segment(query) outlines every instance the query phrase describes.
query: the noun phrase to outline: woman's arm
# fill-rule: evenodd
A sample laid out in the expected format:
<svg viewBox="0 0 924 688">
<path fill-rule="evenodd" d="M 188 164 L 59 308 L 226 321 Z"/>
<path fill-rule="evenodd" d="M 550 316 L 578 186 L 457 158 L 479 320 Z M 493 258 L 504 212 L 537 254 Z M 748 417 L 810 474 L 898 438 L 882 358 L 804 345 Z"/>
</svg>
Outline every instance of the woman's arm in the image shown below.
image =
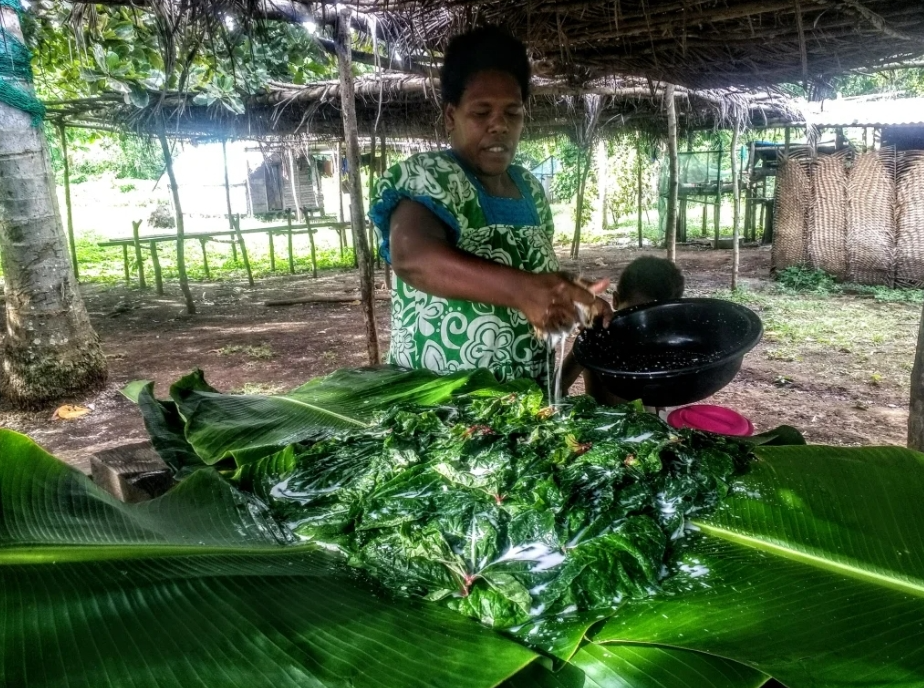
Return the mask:
<svg viewBox="0 0 924 688">
<path fill-rule="evenodd" d="M 575 302 L 594 307 L 595 294 L 602 292 L 608 284 L 607 279 L 583 288 L 558 273 L 531 273 L 480 258 L 452 246 L 447 237 L 447 228 L 433 213 L 419 203 L 403 199 L 395 209 L 390 219 L 390 246 L 392 267 L 400 278 L 417 289 L 436 296 L 513 308 L 522 311 L 531 324 L 548 332 L 571 328 L 576 320 Z"/>
</svg>

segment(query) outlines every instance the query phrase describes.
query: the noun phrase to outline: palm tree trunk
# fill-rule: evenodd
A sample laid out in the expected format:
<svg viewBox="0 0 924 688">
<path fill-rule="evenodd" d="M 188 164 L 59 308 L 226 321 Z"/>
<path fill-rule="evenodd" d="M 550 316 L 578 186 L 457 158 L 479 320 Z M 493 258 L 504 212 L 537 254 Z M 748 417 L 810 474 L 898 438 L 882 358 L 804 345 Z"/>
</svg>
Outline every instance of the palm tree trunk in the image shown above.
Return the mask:
<svg viewBox="0 0 924 688">
<path fill-rule="evenodd" d="M 0 253 L 5 281 L 6 325 L 3 341 L 3 369 L 0 375 L 0 395 L 19 408 L 38 408 L 54 400 L 97 389 L 105 382 L 107 375 L 106 361 L 82 300 L 70 260 L 56 197 L 54 177 L 41 125 L 33 122 L 34 115 L 0 102 L 0 236 Z M 18 14 L 6 4 L 0 10 L 5 40 L 22 40 Z M 19 88 L 31 90 L 31 86 L 24 80 L 10 83 Z"/>
</svg>

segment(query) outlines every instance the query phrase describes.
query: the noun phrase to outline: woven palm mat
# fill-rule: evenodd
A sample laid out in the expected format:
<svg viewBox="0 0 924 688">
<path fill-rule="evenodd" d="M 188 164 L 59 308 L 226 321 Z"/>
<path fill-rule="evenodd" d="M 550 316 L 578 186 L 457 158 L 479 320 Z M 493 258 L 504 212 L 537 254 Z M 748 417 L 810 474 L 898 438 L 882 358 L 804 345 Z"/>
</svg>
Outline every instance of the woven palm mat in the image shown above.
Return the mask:
<svg viewBox="0 0 924 688">
<path fill-rule="evenodd" d="M 774 230 L 771 258 L 771 269 L 775 271 L 807 263 L 806 230 L 810 190 L 807 157 L 791 154 L 782 158 L 778 172 L 775 195 Z"/>
<path fill-rule="evenodd" d="M 896 284 L 903 286 L 924 287 L 924 152 L 915 151 L 901 154 L 898 160 L 896 273 Z"/>
<path fill-rule="evenodd" d="M 869 151 L 856 156 L 847 181 L 847 195 L 848 199 L 846 228 L 847 276 L 850 281 L 865 284 L 894 286 L 896 251 L 896 156 L 894 148 L 885 148 L 879 151 Z"/>
<path fill-rule="evenodd" d="M 847 222 L 847 150 L 830 155 L 816 157 L 810 168 L 812 196 L 808 217 L 808 253 L 811 264 L 816 268 L 821 269 L 840 279 L 847 278 L 847 252 L 846 248 Z"/>
</svg>

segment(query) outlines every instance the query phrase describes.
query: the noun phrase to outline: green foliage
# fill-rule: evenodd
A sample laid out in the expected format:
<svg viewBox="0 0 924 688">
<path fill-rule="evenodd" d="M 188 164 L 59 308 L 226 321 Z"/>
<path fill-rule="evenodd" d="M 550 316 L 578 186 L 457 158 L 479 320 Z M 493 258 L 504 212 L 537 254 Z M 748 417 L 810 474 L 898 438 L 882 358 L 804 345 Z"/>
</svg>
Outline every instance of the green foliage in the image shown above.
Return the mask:
<svg viewBox="0 0 924 688">
<path fill-rule="evenodd" d="M 924 96 L 924 69 L 918 68 L 900 68 L 868 73 L 854 73 L 835 78 L 833 84 L 839 94 L 845 96 L 869 95 L 877 93 L 907 96 Z"/>
<path fill-rule="evenodd" d="M 674 558 L 689 513 L 704 514 L 726 490 L 736 464 L 743 466 L 747 451 L 736 444 L 686 431 L 674 431 L 655 416 L 628 406 L 612 409 L 598 406 L 586 396 L 554 412 L 545 407 L 541 391 L 468 400 L 430 411 L 420 407 L 395 406 L 372 428 L 303 448 L 291 448 L 240 469 L 238 483 L 270 506 L 275 518 L 301 538 L 342 550 L 353 564 L 371 572 L 385 587 L 402 595 L 434 600 L 494 627 L 508 628 L 555 617 L 597 611 L 608 614 L 626 598 L 645 598 L 659 589 L 664 567 Z M 533 637 L 529 630 L 517 635 L 529 645 Z"/>
<path fill-rule="evenodd" d="M 882 302 L 903 303 L 924 303 L 924 289 L 892 288 L 880 285 L 864 285 L 849 283 L 839 283 L 830 275 L 822 270 L 799 266 L 791 266 L 778 272 L 776 278 L 779 290 L 785 293 L 803 293 L 823 296 L 845 294 L 870 297 Z"/>
</svg>

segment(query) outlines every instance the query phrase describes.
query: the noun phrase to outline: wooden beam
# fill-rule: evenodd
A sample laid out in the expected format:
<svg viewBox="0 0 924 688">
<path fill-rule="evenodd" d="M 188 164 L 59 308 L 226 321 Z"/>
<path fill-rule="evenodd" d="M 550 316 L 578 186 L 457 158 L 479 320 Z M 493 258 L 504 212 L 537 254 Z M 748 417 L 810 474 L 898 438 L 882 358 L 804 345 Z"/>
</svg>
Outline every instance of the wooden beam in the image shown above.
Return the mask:
<svg viewBox="0 0 924 688">
<path fill-rule="evenodd" d="M 374 308 L 373 266 L 365 230 L 362 199 L 362 187 L 360 173 L 360 159 L 350 45 L 350 23 L 351 11 L 344 6 L 339 12 L 336 35 L 336 40 L 344 130 L 350 171 L 349 178 L 351 186 L 351 220 L 356 256 L 359 269 L 360 292 L 367 337 L 367 352 L 370 366 L 381 364 Z"/>
<path fill-rule="evenodd" d="M 666 89 L 664 98 L 667 111 L 668 131 L 669 177 L 666 229 L 667 259 L 676 262 L 676 245 L 677 213 L 679 186 L 678 137 L 676 103 L 674 97 L 674 86 L 670 83 Z"/>
</svg>

